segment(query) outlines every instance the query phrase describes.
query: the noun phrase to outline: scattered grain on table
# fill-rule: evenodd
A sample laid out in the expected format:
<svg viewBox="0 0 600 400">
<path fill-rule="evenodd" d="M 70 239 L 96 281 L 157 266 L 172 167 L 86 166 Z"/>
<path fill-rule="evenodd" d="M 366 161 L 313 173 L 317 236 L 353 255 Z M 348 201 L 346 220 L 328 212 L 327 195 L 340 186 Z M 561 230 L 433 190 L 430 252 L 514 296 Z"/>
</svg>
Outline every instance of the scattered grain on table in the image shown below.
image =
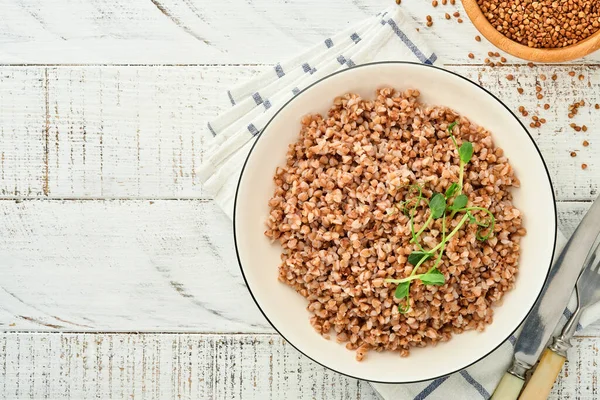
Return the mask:
<svg viewBox="0 0 600 400">
<path fill-rule="evenodd" d="M 475 35 L 475 39 L 477 42 L 481 42 L 481 38 L 478 34 L 476 37 Z"/>
<path fill-rule="evenodd" d="M 578 154 L 574 151 L 571 151 L 570 156 L 572 157 L 576 157 L 577 155 Z"/>
<path fill-rule="evenodd" d="M 589 146 L 589 142 L 586 140 L 584 140 L 582 144 L 583 144 L 584 147 L 588 147 Z"/>
<path fill-rule="evenodd" d="M 581 166 L 582 170 L 588 169 L 586 168 L 588 167 L 587 164 L 583 163 Z"/>
</svg>

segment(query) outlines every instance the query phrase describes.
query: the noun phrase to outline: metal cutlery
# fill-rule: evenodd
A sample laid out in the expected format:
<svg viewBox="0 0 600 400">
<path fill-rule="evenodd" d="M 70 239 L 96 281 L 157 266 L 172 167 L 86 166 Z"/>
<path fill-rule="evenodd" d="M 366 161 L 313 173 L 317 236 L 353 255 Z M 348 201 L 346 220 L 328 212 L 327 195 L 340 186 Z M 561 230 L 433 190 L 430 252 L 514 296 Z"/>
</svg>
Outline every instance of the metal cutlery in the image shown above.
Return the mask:
<svg viewBox="0 0 600 400">
<path fill-rule="evenodd" d="M 600 198 L 597 198 L 555 261 L 547 281 L 542 291 L 542 295 L 538 300 L 524 324 L 520 335 L 515 345 L 515 352 L 512 365 L 505 374 L 492 396 L 492 400 L 513 400 L 517 399 L 524 383 L 526 373 L 535 364 L 546 345 L 559 321 L 562 314 L 567 305 L 576 282 L 591 249 L 600 231 Z"/>
<path fill-rule="evenodd" d="M 526 386 L 520 398 L 523 400 L 546 399 L 550 392 L 556 379 L 562 368 L 567 356 L 567 351 L 571 346 L 570 340 L 574 334 L 583 311 L 590 306 L 600 301 L 600 242 L 598 239 L 594 249 L 590 255 L 577 281 L 576 287 L 577 307 L 563 328 L 560 335 L 554 339 L 553 343 L 544 351 L 539 364 L 530 380 Z"/>
</svg>

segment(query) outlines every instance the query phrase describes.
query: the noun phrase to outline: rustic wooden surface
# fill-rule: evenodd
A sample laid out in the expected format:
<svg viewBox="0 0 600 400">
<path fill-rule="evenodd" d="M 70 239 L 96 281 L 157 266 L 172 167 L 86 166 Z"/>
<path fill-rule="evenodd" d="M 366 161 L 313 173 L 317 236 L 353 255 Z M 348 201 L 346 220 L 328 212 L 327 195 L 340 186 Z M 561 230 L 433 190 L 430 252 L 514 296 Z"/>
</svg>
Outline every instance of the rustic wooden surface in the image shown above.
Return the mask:
<svg viewBox="0 0 600 400">
<path fill-rule="evenodd" d="M 122 0 L 9 0 L 2 2 L 0 26 L 0 324 L 0 398 L 54 399 L 105 398 L 255 398 L 376 399 L 369 385 L 337 375 L 310 362 L 280 340 L 252 302 L 240 276 L 233 250 L 231 223 L 200 186 L 196 174 L 209 138 L 204 123 L 229 106 L 225 91 L 270 65 L 394 3 L 390 0 L 290 0 L 286 1 Z M 473 40 L 476 34 L 459 5 L 433 7 L 427 2 L 405 0 L 402 5 L 421 24 L 420 31 L 450 69 L 476 81 L 500 97 L 514 111 L 522 104 L 530 113 L 547 119 L 542 128 L 531 130 L 553 176 L 562 230 L 569 235 L 600 190 L 600 111 L 589 104 L 600 103 L 600 53 L 568 64 L 527 66 L 525 62 L 507 56 L 507 65 L 493 68 L 483 65 L 491 44 Z M 600 323 L 583 331 L 553 392 L 553 399 L 598 399 Z M 567 118 L 567 105 L 584 98 L 587 103 L 572 121 Z M 459 10 L 466 22 L 446 21 L 443 14 Z M 572 122 L 589 127 L 577 133 L 567 125 Z M 535 84 L 542 86 L 545 99 L 535 98 Z M 425 15 L 433 15 L 434 27 L 424 27 Z"/>
</svg>

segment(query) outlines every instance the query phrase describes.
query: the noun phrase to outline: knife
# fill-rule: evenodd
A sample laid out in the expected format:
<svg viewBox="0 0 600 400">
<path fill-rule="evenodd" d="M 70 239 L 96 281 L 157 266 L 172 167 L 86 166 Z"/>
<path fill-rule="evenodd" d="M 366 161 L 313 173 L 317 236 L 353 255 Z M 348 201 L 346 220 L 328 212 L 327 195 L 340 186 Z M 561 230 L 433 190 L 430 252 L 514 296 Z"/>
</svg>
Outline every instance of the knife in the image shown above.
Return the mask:
<svg viewBox="0 0 600 400">
<path fill-rule="evenodd" d="M 594 202 L 574 233 L 568 241 L 552 267 L 548 278 L 542 290 L 542 295 L 538 300 L 524 323 L 521 333 L 515 345 L 515 351 L 512 365 L 505 374 L 493 394 L 491 400 L 516 400 L 525 381 L 525 374 L 537 361 L 559 321 L 569 301 L 572 292 L 583 265 L 600 231 L 600 196 Z"/>
<path fill-rule="evenodd" d="M 542 355 L 539 363 L 521 395 L 519 400 L 531 400 L 546 399 L 549 395 L 556 380 L 567 358 L 567 350 L 572 346 L 570 340 L 574 334 L 583 312 L 589 307 L 600 301 L 600 273 L 599 269 L 600 263 L 600 235 L 598 235 L 594 248 L 591 252 L 581 273 L 578 278 L 575 290 L 577 305 L 571 316 L 562 329 L 560 336 L 554 338 L 552 345 L 548 346 Z"/>
</svg>

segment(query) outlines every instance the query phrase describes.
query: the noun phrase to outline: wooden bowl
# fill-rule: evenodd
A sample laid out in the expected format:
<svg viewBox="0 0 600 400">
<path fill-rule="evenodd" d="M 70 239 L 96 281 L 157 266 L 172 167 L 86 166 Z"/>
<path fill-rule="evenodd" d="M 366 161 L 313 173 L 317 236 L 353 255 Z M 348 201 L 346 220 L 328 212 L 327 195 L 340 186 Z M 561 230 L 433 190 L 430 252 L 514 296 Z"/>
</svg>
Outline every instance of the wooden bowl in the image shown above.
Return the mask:
<svg viewBox="0 0 600 400">
<path fill-rule="evenodd" d="M 533 48 L 523 45 L 508 38 L 496 30 L 493 25 L 489 22 L 479 7 L 476 0 L 462 0 L 462 3 L 468 16 L 479 32 L 498 48 L 514 56 L 531 61 L 542 62 L 560 62 L 567 61 L 583 57 L 599 49 L 600 47 L 600 30 L 591 35 L 587 38 L 575 44 L 561 48 L 553 48 L 549 49 L 541 48 Z"/>
</svg>

